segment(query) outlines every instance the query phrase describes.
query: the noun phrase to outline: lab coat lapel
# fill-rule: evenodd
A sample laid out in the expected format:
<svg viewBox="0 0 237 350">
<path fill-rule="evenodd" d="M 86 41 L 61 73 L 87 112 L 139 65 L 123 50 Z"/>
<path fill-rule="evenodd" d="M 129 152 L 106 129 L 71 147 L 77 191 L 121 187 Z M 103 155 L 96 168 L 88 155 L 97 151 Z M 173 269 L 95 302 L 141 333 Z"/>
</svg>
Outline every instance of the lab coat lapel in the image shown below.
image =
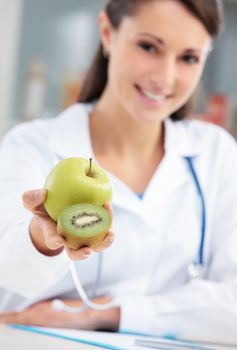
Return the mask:
<svg viewBox="0 0 237 350">
<path fill-rule="evenodd" d="M 88 127 L 89 120 L 88 115 L 90 111 L 93 107 L 93 104 L 84 104 L 83 106 L 79 104 L 74 104 L 63 112 L 55 121 L 51 133 L 50 142 L 50 146 L 60 160 L 67 157 L 81 157 L 88 158 L 93 157 L 93 152 L 91 146 L 89 131 L 89 125 Z"/>
<path fill-rule="evenodd" d="M 112 174 L 110 174 L 110 177 L 112 181 L 113 187 L 117 189 L 114 191 L 113 198 L 113 204 L 120 207 L 125 209 L 131 212 L 134 212 L 141 216 L 143 206 L 142 202 L 138 197 L 136 193 L 135 193 L 128 187 L 119 179 L 117 178 Z"/>
<path fill-rule="evenodd" d="M 165 154 L 146 190 L 143 202 L 144 202 L 144 212 L 149 211 L 152 206 L 154 209 L 154 204 L 158 205 L 164 201 L 169 195 L 188 181 L 190 181 L 191 175 L 184 157 L 197 157 L 202 148 L 198 140 L 189 128 L 190 128 L 190 122 L 188 121 L 174 122 L 169 119 L 165 121 Z"/>
<path fill-rule="evenodd" d="M 160 202 L 164 200 L 168 195 L 176 189 L 181 186 L 189 179 L 189 175 L 187 171 L 186 163 L 182 157 L 176 154 L 172 153 L 171 154 L 167 153 L 160 164 L 145 193 L 144 201 L 152 202 L 157 201 L 155 202 Z"/>
<path fill-rule="evenodd" d="M 167 153 L 160 164 L 152 178 L 145 192 L 142 200 L 139 199 L 137 195 L 119 180 L 110 175 L 116 189 L 113 198 L 113 204 L 137 214 L 145 219 L 150 216 L 150 212 L 154 212 L 154 206 L 158 208 L 169 195 L 188 181 L 190 180 L 190 177 L 185 160 L 181 156 L 174 153 Z"/>
</svg>

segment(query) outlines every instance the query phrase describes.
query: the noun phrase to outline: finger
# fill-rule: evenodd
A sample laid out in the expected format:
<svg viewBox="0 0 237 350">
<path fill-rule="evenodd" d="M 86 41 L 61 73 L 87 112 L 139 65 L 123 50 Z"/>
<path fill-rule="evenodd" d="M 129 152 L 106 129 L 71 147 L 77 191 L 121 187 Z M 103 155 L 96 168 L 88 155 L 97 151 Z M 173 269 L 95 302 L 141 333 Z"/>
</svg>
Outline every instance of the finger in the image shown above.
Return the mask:
<svg viewBox="0 0 237 350">
<path fill-rule="evenodd" d="M 27 209 L 34 213 L 46 213 L 44 208 L 43 205 L 43 204 L 47 197 L 47 191 L 44 189 L 39 189 L 35 190 L 29 191 L 24 192 L 22 198 L 24 206 Z"/>
<path fill-rule="evenodd" d="M 109 213 L 113 219 L 113 212 L 111 204 L 107 203 L 106 202 L 103 206 Z"/>
<path fill-rule="evenodd" d="M 38 224 L 41 228 L 43 233 L 45 243 L 49 249 L 54 250 L 61 248 L 65 245 L 65 241 L 63 237 L 57 233 L 56 223 L 50 218 L 48 217 L 43 217 L 40 215 L 35 215 L 37 222 L 38 220 Z"/>
<path fill-rule="evenodd" d="M 73 260 L 75 261 L 80 260 L 84 260 L 89 257 L 89 255 L 93 252 L 91 248 L 87 247 L 84 247 L 76 250 L 65 246 L 65 248 L 69 257 Z"/>
<path fill-rule="evenodd" d="M 14 313 L 5 313 L 0 315 L 0 324 L 14 324 L 12 323 L 17 324 L 22 323 L 22 321 L 20 315 L 22 313 L 16 312 L 12 312 Z"/>
<path fill-rule="evenodd" d="M 109 231 L 102 242 L 97 245 L 93 246 L 92 249 L 96 252 L 100 252 L 109 247 L 113 244 L 115 237 L 114 233 L 111 231 Z"/>
</svg>

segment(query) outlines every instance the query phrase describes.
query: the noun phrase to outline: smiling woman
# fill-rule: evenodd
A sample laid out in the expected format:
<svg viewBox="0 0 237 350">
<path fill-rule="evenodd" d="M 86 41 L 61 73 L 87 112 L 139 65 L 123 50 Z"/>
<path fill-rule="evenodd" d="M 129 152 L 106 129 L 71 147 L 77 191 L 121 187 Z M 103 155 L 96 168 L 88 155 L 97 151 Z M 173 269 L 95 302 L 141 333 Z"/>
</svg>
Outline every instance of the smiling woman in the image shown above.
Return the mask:
<svg viewBox="0 0 237 350">
<path fill-rule="evenodd" d="M 237 256 L 235 250 L 237 243 L 237 147 L 232 137 L 220 128 L 188 119 L 188 108 L 203 72 L 205 63 L 221 25 L 221 3 L 216 0 L 110 0 L 98 17 L 101 42 L 84 82 L 78 102 L 54 119 L 27 123 L 9 132 L 4 139 L 0 149 L 0 283 L 6 296 L 1 321 L 45 326 L 93 329 L 125 330 L 160 335 L 172 334 L 184 339 L 232 343 L 236 344 L 237 303 L 236 299 L 237 271 Z M 78 156 L 94 160 L 107 171 L 113 187 L 113 229 L 108 232 L 103 242 L 94 250 L 88 247 L 73 250 L 58 233 L 55 221 L 48 216 L 43 207 L 48 192 L 41 189 L 50 170 L 60 159 Z M 87 293 L 92 294 L 93 302 L 101 304 L 109 302 L 114 306 L 109 309 L 99 310 L 86 309 L 77 294 L 69 275 L 71 260 L 75 261 L 77 272 Z M 80 314 L 54 310 L 51 301 L 57 296 L 68 305 L 81 308 Z M 24 208 L 21 202 L 22 193 Z"/>
<path fill-rule="evenodd" d="M 137 44 L 142 50 L 151 52 L 149 53 L 158 56 L 160 47 L 164 48 L 164 41 L 170 34 L 172 42 L 180 40 L 183 45 L 178 49 L 187 51 L 178 53 L 183 55 L 182 59 L 188 63 L 193 64 L 199 61 L 203 64 L 211 46 L 211 42 L 207 42 L 205 47 L 199 46 L 195 47 L 195 40 L 200 39 L 201 32 L 196 39 L 195 27 L 192 22 L 195 18 L 196 27 L 203 26 L 202 31 L 209 35 L 209 40 L 213 39 L 220 31 L 221 23 L 221 1 L 178 1 L 183 6 L 179 7 L 177 13 L 177 1 L 160 1 L 148 0 L 150 6 L 145 6 L 148 1 L 140 0 L 135 1 L 131 0 L 121 0 L 119 1 L 109 1 L 105 10 L 105 14 L 110 23 L 112 28 L 116 30 L 125 22 L 124 18 L 128 21 L 134 18 L 132 16 L 138 13 L 137 19 L 145 12 L 150 12 L 143 16 L 143 23 L 138 23 L 135 29 L 136 23 L 134 23 L 133 36 L 130 40 L 137 40 Z M 105 87 L 107 81 L 108 53 L 105 45 L 101 44 L 95 56 L 94 63 L 89 71 L 80 95 L 79 102 L 89 102 L 100 97 Z M 192 105 L 192 98 L 189 102 L 185 100 L 186 104 L 174 112 L 171 118 L 175 120 L 181 119 L 189 112 Z M 183 16 L 179 17 L 180 11 L 188 11 L 190 16 L 183 22 Z M 167 11 L 165 18 L 159 10 L 158 17 L 155 11 L 157 6 Z M 165 33 L 165 37 L 160 39 L 159 26 Z M 132 62 L 133 64 L 137 62 L 130 59 L 127 63 Z M 149 30 L 143 34 L 143 28 Z M 157 31 L 159 36 L 155 36 Z M 187 42 L 185 47 L 185 37 Z M 205 43 L 196 43 L 200 45 Z M 178 29 L 179 35 L 176 34 Z M 170 44 L 167 41 L 166 45 Z M 140 35 L 140 42 L 138 41 Z"/>
</svg>

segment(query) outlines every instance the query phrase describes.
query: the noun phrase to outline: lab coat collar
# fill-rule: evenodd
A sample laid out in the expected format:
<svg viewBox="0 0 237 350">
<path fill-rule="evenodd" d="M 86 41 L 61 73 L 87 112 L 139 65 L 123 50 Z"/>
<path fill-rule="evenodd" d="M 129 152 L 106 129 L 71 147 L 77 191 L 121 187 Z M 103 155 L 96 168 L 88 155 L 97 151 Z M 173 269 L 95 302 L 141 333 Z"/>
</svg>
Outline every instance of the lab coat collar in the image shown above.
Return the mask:
<svg viewBox="0 0 237 350">
<path fill-rule="evenodd" d="M 89 130 L 89 113 L 94 109 L 94 103 L 78 104 L 73 105 L 61 113 L 59 117 L 54 120 L 53 127 L 51 131 L 50 144 L 51 149 L 55 152 L 62 158 L 72 156 L 81 156 L 86 157 L 91 156 L 93 152 L 91 146 Z M 203 149 L 203 145 L 199 143 L 199 137 L 192 129 L 192 125 L 189 120 L 175 122 L 169 119 L 164 122 L 165 128 L 165 152 L 176 154 L 183 157 L 186 156 L 197 156 Z"/>
<path fill-rule="evenodd" d="M 182 157 L 188 157 L 186 156 L 192 157 L 196 156 L 202 152 L 204 148 L 202 143 L 199 142 L 200 138 L 197 132 L 193 126 L 196 122 L 191 120 L 173 121 L 170 119 L 165 120 L 165 151 L 170 153 L 175 153 Z"/>
<path fill-rule="evenodd" d="M 154 211 L 154 207 L 156 212 L 163 208 L 163 202 L 171 193 L 175 191 L 187 182 L 192 181 L 192 177 L 190 171 L 184 158 L 189 157 L 195 158 L 199 156 L 204 149 L 204 145 L 199 141 L 200 139 L 197 132 L 197 128 L 194 127 L 195 122 L 190 123 L 190 121 L 179 121 L 175 122 L 169 119 L 165 120 L 165 154 L 146 190 L 144 196 L 144 201 L 145 205 L 142 211 L 142 215 L 146 218 L 147 221 L 151 222 Z"/>
<path fill-rule="evenodd" d="M 57 118 L 53 120 L 53 124 L 51 132 L 49 144 L 52 151 L 61 159 L 68 157 L 80 157 L 89 158 L 93 156 L 93 153 L 90 140 L 89 125 L 89 114 L 93 108 L 93 103 L 87 103 L 85 104 L 75 104 L 70 107 L 60 114 Z"/>
<path fill-rule="evenodd" d="M 165 120 L 165 155 L 160 165 L 157 169 L 146 190 L 142 201 L 124 184 L 111 173 L 110 176 L 117 189 L 114 194 L 113 203 L 132 211 L 138 212 L 142 216 L 149 216 L 149 207 L 154 205 L 154 199 L 156 203 L 161 201 L 172 191 L 183 184 L 190 176 L 187 170 L 183 157 L 188 156 L 196 156 L 201 152 L 202 146 L 198 141 L 197 135 L 193 135 L 191 123 L 187 121 L 174 122 L 170 120 Z M 90 139 L 89 124 L 89 114 L 95 106 L 92 102 L 85 104 L 75 104 L 63 112 L 59 117 L 54 120 L 50 141 L 50 147 L 57 155 L 61 159 L 68 157 L 78 156 L 86 158 L 94 157 Z M 147 164 L 141 164 L 142 168 Z"/>
</svg>

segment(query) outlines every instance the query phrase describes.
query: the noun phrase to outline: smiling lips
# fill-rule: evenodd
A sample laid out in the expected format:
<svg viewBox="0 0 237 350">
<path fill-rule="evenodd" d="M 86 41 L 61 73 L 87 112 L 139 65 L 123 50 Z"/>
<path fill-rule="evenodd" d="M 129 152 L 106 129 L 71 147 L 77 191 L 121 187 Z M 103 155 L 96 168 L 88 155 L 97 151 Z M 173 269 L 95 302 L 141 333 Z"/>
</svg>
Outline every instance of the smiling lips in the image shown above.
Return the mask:
<svg viewBox="0 0 237 350">
<path fill-rule="evenodd" d="M 151 91 L 140 87 L 141 86 L 135 85 L 135 87 L 143 101 L 148 103 L 150 105 L 157 107 L 163 105 L 171 96 L 171 94 L 161 94 L 155 93 Z"/>
</svg>

